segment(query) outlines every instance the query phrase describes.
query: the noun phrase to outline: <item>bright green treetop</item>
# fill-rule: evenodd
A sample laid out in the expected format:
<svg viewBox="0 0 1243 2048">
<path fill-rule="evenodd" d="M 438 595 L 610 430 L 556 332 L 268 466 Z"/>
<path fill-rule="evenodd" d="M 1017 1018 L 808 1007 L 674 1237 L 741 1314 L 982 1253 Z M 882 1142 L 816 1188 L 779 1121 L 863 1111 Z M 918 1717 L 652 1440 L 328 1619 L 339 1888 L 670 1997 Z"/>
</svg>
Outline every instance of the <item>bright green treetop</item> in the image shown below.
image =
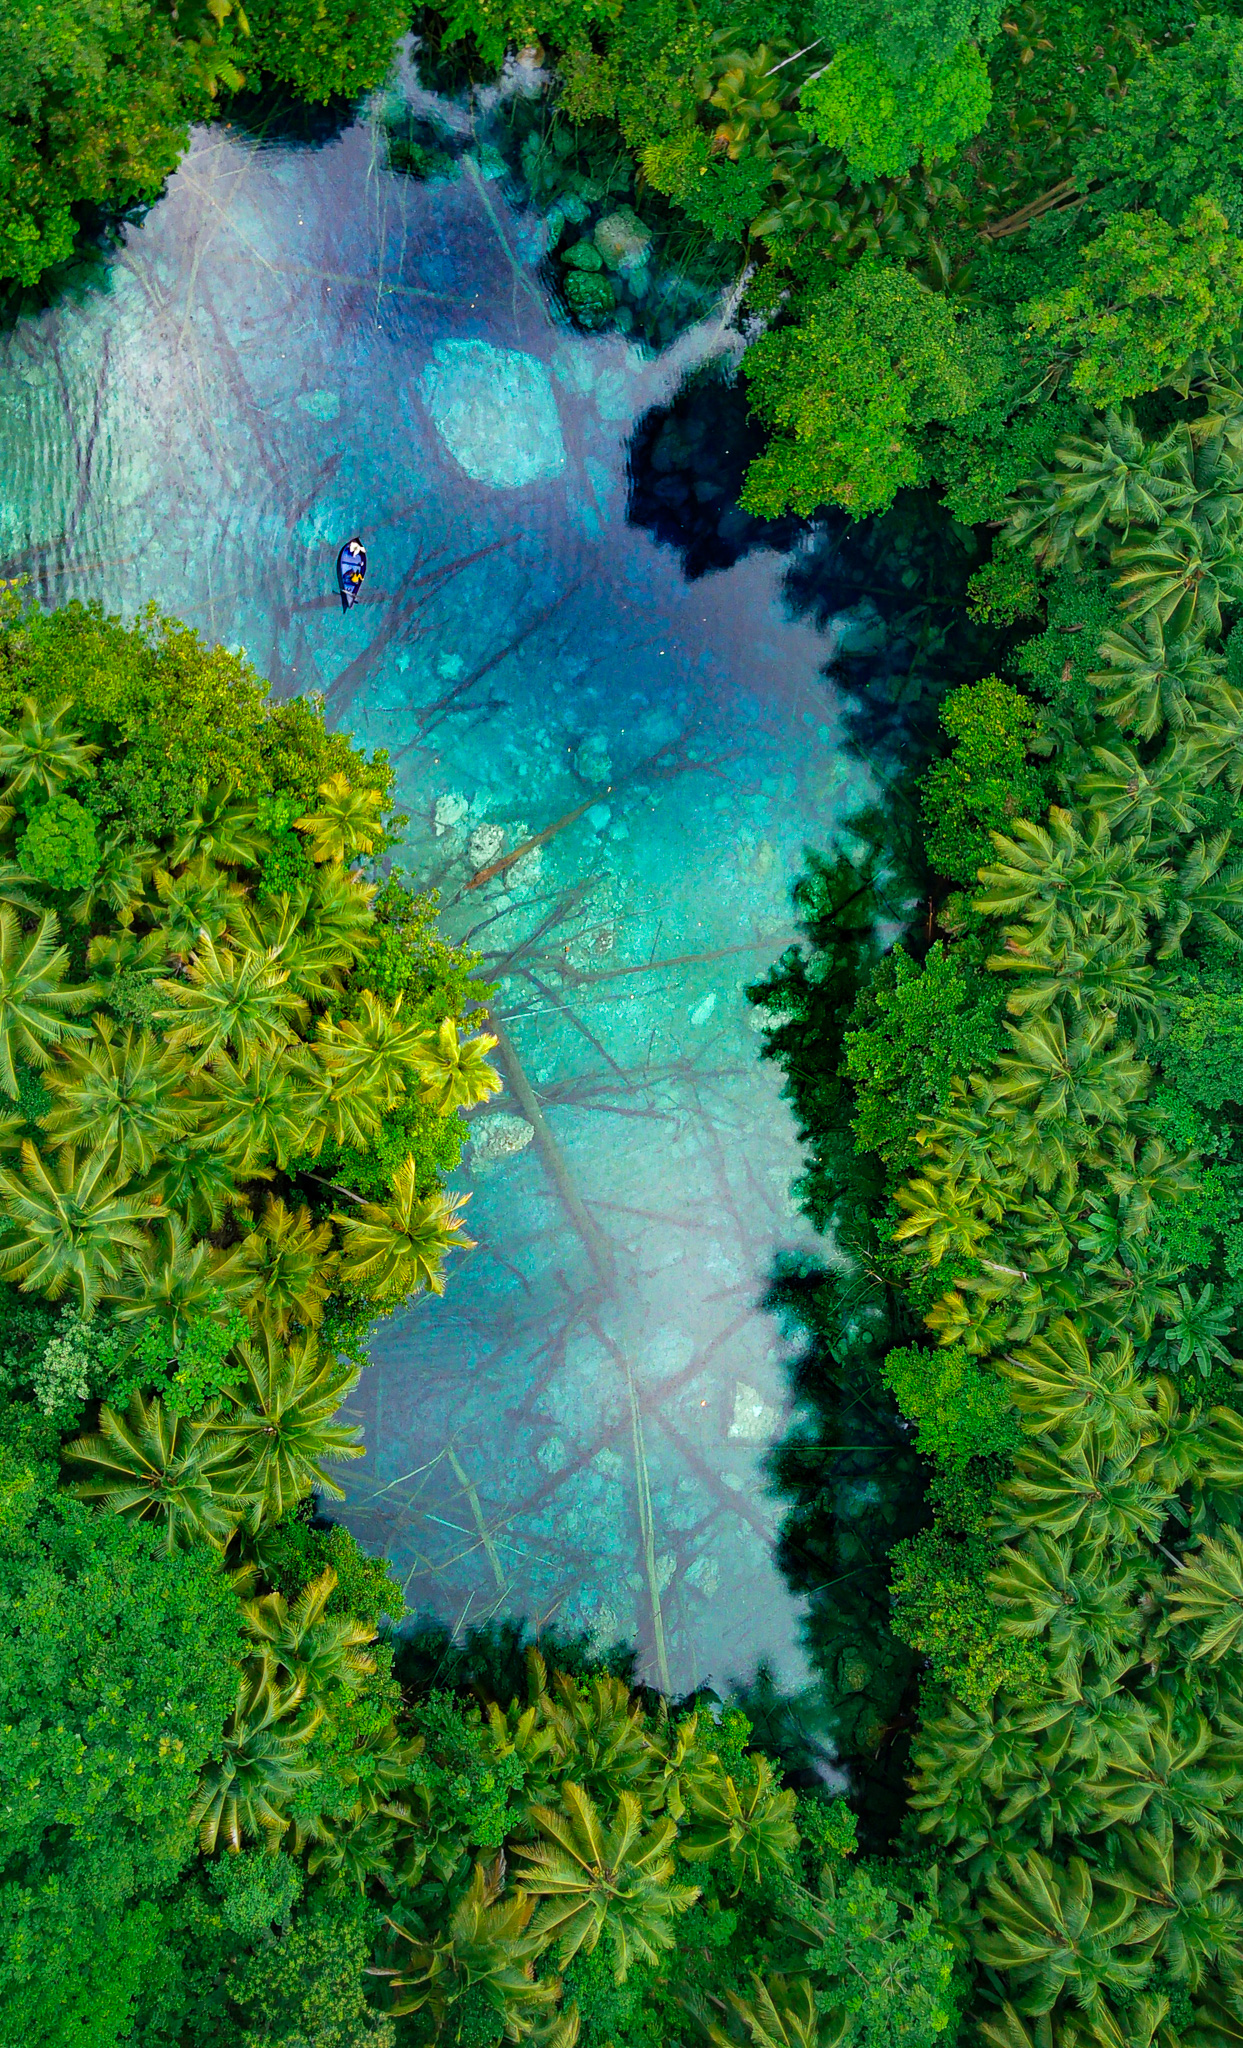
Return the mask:
<svg viewBox="0 0 1243 2048">
<path fill-rule="evenodd" d="M 768 447 L 749 469 L 741 500 L 747 510 L 772 517 L 787 509 L 809 515 L 824 503 L 838 503 L 858 518 L 888 506 L 901 486 L 919 482 L 923 473 L 919 437 L 930 421 L 956 418 L 976 404 L 995 376 L 987 327 L 960 314 L 946 296 L 929 291 L 908 271 L 865 259 L 836 284 L 811 296 L 797 325 L 775 329 L 753 344 L 744 361 L 751 408 L 775 430 Z"/>
</svg>

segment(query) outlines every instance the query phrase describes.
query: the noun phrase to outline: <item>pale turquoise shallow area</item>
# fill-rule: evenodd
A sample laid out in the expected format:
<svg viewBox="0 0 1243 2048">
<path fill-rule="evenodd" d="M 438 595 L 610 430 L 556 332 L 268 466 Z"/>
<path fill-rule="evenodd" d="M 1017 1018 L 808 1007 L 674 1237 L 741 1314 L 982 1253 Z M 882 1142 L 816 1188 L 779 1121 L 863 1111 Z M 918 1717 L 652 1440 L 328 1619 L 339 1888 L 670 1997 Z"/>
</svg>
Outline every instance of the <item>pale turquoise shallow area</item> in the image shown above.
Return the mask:
<svg viewBox="0 0 1243 2048">
<path fill-rule="evenodd" d="M 0 573 L 28 572 L 47 603 L 79 594 L 131 615 L 152 601 L 250 655 L 280 693 L 323 690 L 329 715 L 393 754 L 410 823 L 407 864 L 440 889 L 451 929 L 480 948 L 499 987 L 508 1091 L 477 1118 L 461 1176 L 479 1249 L 455 1265 L 448 1294 L 384 1325 L 355 1404 L 369 1454 L 346 1474 L 351 1525 L 390 1557 L 410 1601 L 462 1623 L 505 1611 L 638 1640 L 646 1675 L 677 1688 L 749 1675 L 760 1657 L 799 1682 L 798 1613 L 771 1555 L 779 1511 L 760 1468 L 786 1414 L 783 1340 L 760 1302 L 777 1251 L 812 1244 L 788 1193 L 799 1152 L 742 990 L 793 936 L 788 894 L 806 842 L 822 843 L 857 791 L 837 741 L 839 712 L 822 638 L 782 610 L 780 559 L 764 554 L 690 585 L 675 556 L 626 524 L 625 446 L 634 422 L 723 338 L 708 326 L 653 363 L 618 339 L 567 334 L 551 318 L 536 275 L 541 232 L 469 158 L 455 182 L 421 185 L 390 174 L 367 118 L 320 150 L 267 147 L 225 127 L 199 136 L 167 194 L 112 262 L 108 287 L 23 321 L 0 341 Z M 343 618 L 331 590 L 335 547 L 358 530 L 371 559 L 364 599 Z M 580 814 L 501 880 L 467 891 L 473 870 L 573 811 Z"/>
</svg>

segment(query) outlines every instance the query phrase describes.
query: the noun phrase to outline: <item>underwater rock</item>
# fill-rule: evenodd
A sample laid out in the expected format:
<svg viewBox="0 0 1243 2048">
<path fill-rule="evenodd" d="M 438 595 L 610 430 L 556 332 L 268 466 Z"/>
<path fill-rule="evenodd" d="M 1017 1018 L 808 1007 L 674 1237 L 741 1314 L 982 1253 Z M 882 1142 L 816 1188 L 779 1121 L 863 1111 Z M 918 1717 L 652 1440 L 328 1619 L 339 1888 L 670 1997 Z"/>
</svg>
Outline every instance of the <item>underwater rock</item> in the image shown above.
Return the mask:
<svg viewBox="0 0 1243 2048">
<path fill-rule="evenodd" d="M 857 606 L 834 615 L 828 622 L 827 633 L 831 658 L 836 655 L 865 656 L 877 654 L 884 648 L 886 633 L 885 623 L 871 599 L 864 598 Z"/>
<path fill-rule="evenodd" d="M 436 798 L 433 814 L 435 836 L 440 836 L 457 824 L 466 816 L 470 806 L 467 798 L 458 792 L 448 792 Z"/>
<path fill-rule="evenodd" d="M 594 391 L 595 404 L 602 420 L 614 422 L 630 418 L 635 409 L 635 396 L 633 388 L 621 370 L 605 371 L 597 380 Z"/>
<path fill-rule="evenodd" d="M 443 340 L 437 343 L 418 381 L 418 390 L 440 438 L 466 475 L 495 488 L 519 488 L 556 476 L 565 464 L 565 451 L 551 379 L 545 366 L 536 357 L 480 341 Z"/>
<path fill-rule="evenodd" d="M 506 1112 L 493 1112 L 471 1120 L 469 1127 L 472 1165 L 476 1171 L 489 1169 L 521 1154 L 535 1137 L 534 1127 L 523 1118 Z"/>
<path fill-rule="evenodd" d="M 591 806 L 586 815 L 588 823 L 597 834 L 603 833 L 610 823 L 612 815 L 610 805 L 599 803 Z"/>
<path fill-rule="evenodd" d="M 545 1440 L 536 1454 L 537 1460 L 544 1470 L 551 1474 L 561 1470 L 567 1462 L 567 1451 L 563 1441 L 558 1435 L 553 1435 Z"/>
<path fill-rule="evenodd" d="M 837 1662 L 837 1683 L 843 1693 L 854 1694 L 865 1691 L 874 1678 L 873 1665 L 857 1644 L 843 1651 Z"/>
<path fill-rule="evenodd" d="M 596 225 L 593 238 L 596 248 L 608 267 L 624 271 L 636 267 L 643 262 L 651 246 L 652 236 L 629 207 L 623 207 L 604 217 Z"/>
<path fill-rule="evenodd" d="M 521 889 L 535 885 L 541 879 L 544 848 L 534 847 L 511 865 L 506 873 L 506 884 L 509 889 Z"/>
<path fill-rule="evenodd" d="M 693 1007 L 689 1014 L 689 1023 L 696 1028 L 705 1025 L 709 1020 L 716 1006 L 716 992 L 710 992 Z"/>
<path fill-rule="evenodd" d="M 748 1028 L 757 1035 L 767 1030 L 775 1030 L 794 1020 L 792 1013 L 754 1006 L 749 1009 Z"/>
<path fill-rule="evenodd" d="M 612 775 L 612 766 L 607 736 L 604 732 L 597 732 L 584 739 L 574 757 L 575 771 L 584 781 L 595 784 L 608 784 Z"/>
<path fill-rule="evenodd" d="M 677 1571 L 677 1557 L 675 1552 L 664 1552 L 655 1561 L 655 1581 L 658 1594 L 663 1594 L 669 1587 Z"/>
<path fill-rule="evenodd" d="M 733 1418 L 726 1433 L 730 1439 L 753 1443 L 769 1442 L 775 1435 L 782 1421 L 780 1410 L 766 1402 L 758 1390 L 746 1383 L 736 1381 Z"/>
<path fill-rule="evenodd" d="M 590 1626 L 593 1645 L 601 1654 L 614 1646 L 624 1634 L 614 1608 L 606 1603 L 601 1603 Z"/>
<path fill-rule="evenodd" d="M 699 1594 L 704 1600 L 711 1600 L 718 1590 L 720 1578 L 719 1562 L 715 1556 L 709 1553 L 703 1553 L 693 1561 L 683 1574 L 683 1583 Z"/>
<path fill-rule="evenodd" d="M 603 259 L 599 251 L 591 241 L 581 240 L 561 252 L 561 261 L 569 267 L 588 272 L 599 272 L 603 266 Z"/>
<path fill-rule="evenodd" d="M 495 824 L 485 823 L 476 827 L 470 835 L 467 846 L 468 857 L 473 867 L 478 870 L 487 866 L 499 857 L 504 847 L 505 833 L 504 828 Z"/>
<path fill-rule="evenodd" d="M 303 393 L 296 398 L 295 403 L 300 409 L 321 422 L 329 422 L 337 417 L 340 409 L 340 398 L 337 392 L 329 390 L 318 390 L 313 392 Z"/>
</svg>

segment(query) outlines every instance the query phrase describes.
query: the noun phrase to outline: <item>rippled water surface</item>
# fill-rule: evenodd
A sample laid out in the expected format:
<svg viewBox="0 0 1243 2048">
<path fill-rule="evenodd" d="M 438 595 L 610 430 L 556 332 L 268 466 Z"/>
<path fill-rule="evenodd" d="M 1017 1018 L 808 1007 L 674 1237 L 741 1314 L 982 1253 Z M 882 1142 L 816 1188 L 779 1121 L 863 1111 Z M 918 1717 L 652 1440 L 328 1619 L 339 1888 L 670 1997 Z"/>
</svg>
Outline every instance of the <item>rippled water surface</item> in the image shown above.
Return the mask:
<svg viewBox="0 0 1243 2048">
<path fill-rule="evenodd" d="M 631 429 L 722 336 L 705 326 L 653 363 L 619 339 L 570 334 L 552 318 L 537 276 L 541 230 L 469 156 L 452 182 L 414 183 L 385 168 L 378 127 L 366 120 L 318 149 L 267 145 L 227 127 L 199 136 L 165 197 L 112 261 L 107 286 L 23 321 L 0 340 L 0 563 L 32 575 L 45 601 L 91 595 L 130 615 L 150 601 L 249 653 L 279 693 L 322 689 L 330 715 L 392 752 L 410 821 L 408 864 L 440 887 L 451 929 L 480 948 L 499 987 L 507 1093 L 478 1120 L 462 1173 L 478 1250 L 455 1266 L 448 1295 L 384 1325 L 357 1400 L 369 1454 L 348 1472 L 350 1522 L 392 1558 L 409 1600 L 460 1621 L 506 1610 L 639 1639 L 647 1675 L 678 1688 L 749 1673 L 761 1655 L 798 1679 L 798 1614 L 771 1557 L 777 1515 L 760 1464 L 785 1415 L 781 1337 L 759 1305 L 776 1250 L 806 1241 L 788 1194 L 798 1150 L 742 991 L 792 936 L 788 893 L 806 840 L 819 841 L 850 795 L 822 639 L 782 611 L 780 558 L 764 552 L 689 584 L 675 554 L 625 522 Z M 331 592 L 334 548 L 357 529 L 371 555 L 364 601 L 344 619 Z M 466 890 L 480 859 L 578 813 L 506 877 Z"/>
</svg>

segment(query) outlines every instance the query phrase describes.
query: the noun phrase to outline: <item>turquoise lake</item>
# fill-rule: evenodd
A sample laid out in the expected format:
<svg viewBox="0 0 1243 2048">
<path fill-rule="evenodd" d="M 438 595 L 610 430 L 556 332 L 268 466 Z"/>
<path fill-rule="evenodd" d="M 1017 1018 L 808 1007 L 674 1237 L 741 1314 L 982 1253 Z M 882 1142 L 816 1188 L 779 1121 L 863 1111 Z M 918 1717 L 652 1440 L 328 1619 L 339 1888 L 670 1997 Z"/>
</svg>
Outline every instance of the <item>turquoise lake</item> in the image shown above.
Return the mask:
<svg viewBox="0 0 1243 2048">
<path fill-rule="evenodd" d="M 367 1458 L 345 1471 L 345 1517 L 363 1541 L 388 1555 L 409 1602 L 461 1625 L 504 1612 L 639 1642 L 643 1675 L 676 1691 L 748 1677 L 765 1658 L 782 1684 L 802 1682 L 798 1610 L 772 1558 L 780 1507 L 764 1480 L 764 1453 L 787 1422 L 786 1346 L 762 1302 L 775 1256 L 815 1244 L 789 1195 L 799 1148 L 743 990 L 795 936 L 789 894 L 807 843 L 823 845 L 858 794 L 824 635 L 783 603 L 788 557 L 764 549 L 691 582 L 677 553 L 628 520 L 627 452 L 637 421 L 670 402 L 690 371 L 736 346 L 719 319 L 705 319 L 654 360 L 619 336 L 577 334 L 556 318 L 538 272 L 547 234 L 534 212 L 514 209 L 488 151 L 465 153 L 454 178 L 421 183 L 388 170 L 378 111 L 316 148 L 269 142 L 225 125 L 199 135 L 165 195 L 110 260 L 105 280 L 0 334 L 0 575 L 26 574 L 46 604 L 80 595 L 132 617 L 150 602 L 248 654 L 278 694 L 322 690 L 329 717 L 392 754 L 409 823 L 405 864 L 441 895 L 447 928 L 480 950 L 497 995 L 506 1092 L 475 1115 L 461 1174 L 476 1251 L 453 1262 L 448 1291 L 382 1326 L 352 1412 L 366 1428 Z M 370 554 L 363 600 L 343 618 L 332 591 L 335 548 L 356 531 Z M 501 877 L 469 888 L 478 869 L 555 824 L 560 828 Z"/>
</svg>

